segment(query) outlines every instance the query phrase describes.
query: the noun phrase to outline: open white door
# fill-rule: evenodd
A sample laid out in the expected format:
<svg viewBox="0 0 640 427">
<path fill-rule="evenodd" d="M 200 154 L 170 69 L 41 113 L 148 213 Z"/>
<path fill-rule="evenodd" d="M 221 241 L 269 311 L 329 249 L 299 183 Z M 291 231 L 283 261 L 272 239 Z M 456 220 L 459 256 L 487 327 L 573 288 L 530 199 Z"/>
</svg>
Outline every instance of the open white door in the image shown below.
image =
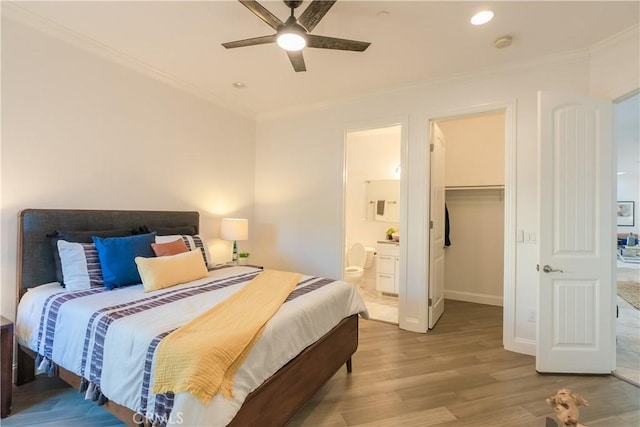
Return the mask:
<svg viewBox="0 0 640 427">
<path fill-rule="evenodd" d="M 538 372 L 585 373 L 610 373 L 615 367 L 615 241 L 614 208 L 615 203 L 614 174 L 615 161 L 613 156 L 611 116 L 611 105 L 609 101 L 585 96 L 540 92 L 538 97 L 539 141 L 539 206 L 540 212 L 538 317 L 537 324 L 536 368 Z"/>
<path fill-rule="evenodd" d="M 429 300 L 428 315 L 428 328 L 432 329 L 444 311 L 444 271 L 445 259 L 444 255 L 445 209 L 445 136 L 435 122 L 431 124 L 430 183 L 430 222 L 429 239 L 430 243 L 429 260 L 429 277 L 428 296 Z"/>
</svg>

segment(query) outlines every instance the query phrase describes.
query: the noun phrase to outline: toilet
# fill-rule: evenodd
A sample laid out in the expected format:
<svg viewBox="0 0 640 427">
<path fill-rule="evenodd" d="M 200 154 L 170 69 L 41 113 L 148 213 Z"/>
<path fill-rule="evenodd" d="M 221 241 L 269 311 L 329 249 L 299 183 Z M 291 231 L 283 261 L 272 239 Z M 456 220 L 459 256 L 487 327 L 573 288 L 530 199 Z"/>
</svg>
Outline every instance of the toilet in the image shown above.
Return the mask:
<svg viewBox="0 0 640 427">
<path fill-rule="evenodd" d="M 375 248 L 371 247 L 366 247 L 359 243 L 354 243 L 350 248 L 347 255 L 348 266 L 345 268 L 344 275 L 344 280 L 353 284 L 357 284 L 361 277 L 363 276 L 364 270 L 371 267 L 375 253 Z"/>
</svg>

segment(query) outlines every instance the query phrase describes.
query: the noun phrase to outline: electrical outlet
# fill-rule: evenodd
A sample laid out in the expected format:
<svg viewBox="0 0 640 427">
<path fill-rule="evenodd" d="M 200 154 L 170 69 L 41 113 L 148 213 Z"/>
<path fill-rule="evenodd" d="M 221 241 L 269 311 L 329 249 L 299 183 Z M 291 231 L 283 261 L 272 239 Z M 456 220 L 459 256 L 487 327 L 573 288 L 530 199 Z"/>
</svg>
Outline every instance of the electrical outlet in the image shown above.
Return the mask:
<svg viewBox="0 0 640 427">
<path fill-rule="evenodd" d="M 530 309 L 528 313 L 528 317 L 527 321 L 530 322 L 535 323 L 536 321 L 536 311 L 532 309 Z"/>
</svg>

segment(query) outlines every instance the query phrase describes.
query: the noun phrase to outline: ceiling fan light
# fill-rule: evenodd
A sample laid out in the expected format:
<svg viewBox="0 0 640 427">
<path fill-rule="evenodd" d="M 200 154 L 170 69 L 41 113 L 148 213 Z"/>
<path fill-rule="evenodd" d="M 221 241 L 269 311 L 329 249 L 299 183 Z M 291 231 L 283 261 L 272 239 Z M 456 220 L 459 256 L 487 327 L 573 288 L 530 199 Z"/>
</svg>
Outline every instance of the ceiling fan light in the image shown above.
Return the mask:
<svg viewBox="0 0 640 427">
<path fill-rule="evenodd" d="M 294 32 L 280 34 L 277 39 L 277 44 L 283 49 L 289 51 L 300 51 L 306 46 L 306 42 L 305 38 L 301 35 Z"/>
</svg>

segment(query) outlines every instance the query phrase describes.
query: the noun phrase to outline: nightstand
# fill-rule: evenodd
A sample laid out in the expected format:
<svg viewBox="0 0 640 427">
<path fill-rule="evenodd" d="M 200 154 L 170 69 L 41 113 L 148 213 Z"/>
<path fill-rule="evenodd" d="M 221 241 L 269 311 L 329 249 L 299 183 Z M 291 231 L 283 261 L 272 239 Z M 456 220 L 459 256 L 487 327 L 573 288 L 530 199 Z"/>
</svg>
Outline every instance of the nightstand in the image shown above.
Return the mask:
<svg viewBox="0 0 640 427">
<path fill-rule="evenodd" d="M 13 350 L 14 328 L 13 323 L 0 315 L 0 394 L 1 404 L 0 417 L 4 418 L 9 415 L 12 401 L 12 372 Z"/>
</svg>

